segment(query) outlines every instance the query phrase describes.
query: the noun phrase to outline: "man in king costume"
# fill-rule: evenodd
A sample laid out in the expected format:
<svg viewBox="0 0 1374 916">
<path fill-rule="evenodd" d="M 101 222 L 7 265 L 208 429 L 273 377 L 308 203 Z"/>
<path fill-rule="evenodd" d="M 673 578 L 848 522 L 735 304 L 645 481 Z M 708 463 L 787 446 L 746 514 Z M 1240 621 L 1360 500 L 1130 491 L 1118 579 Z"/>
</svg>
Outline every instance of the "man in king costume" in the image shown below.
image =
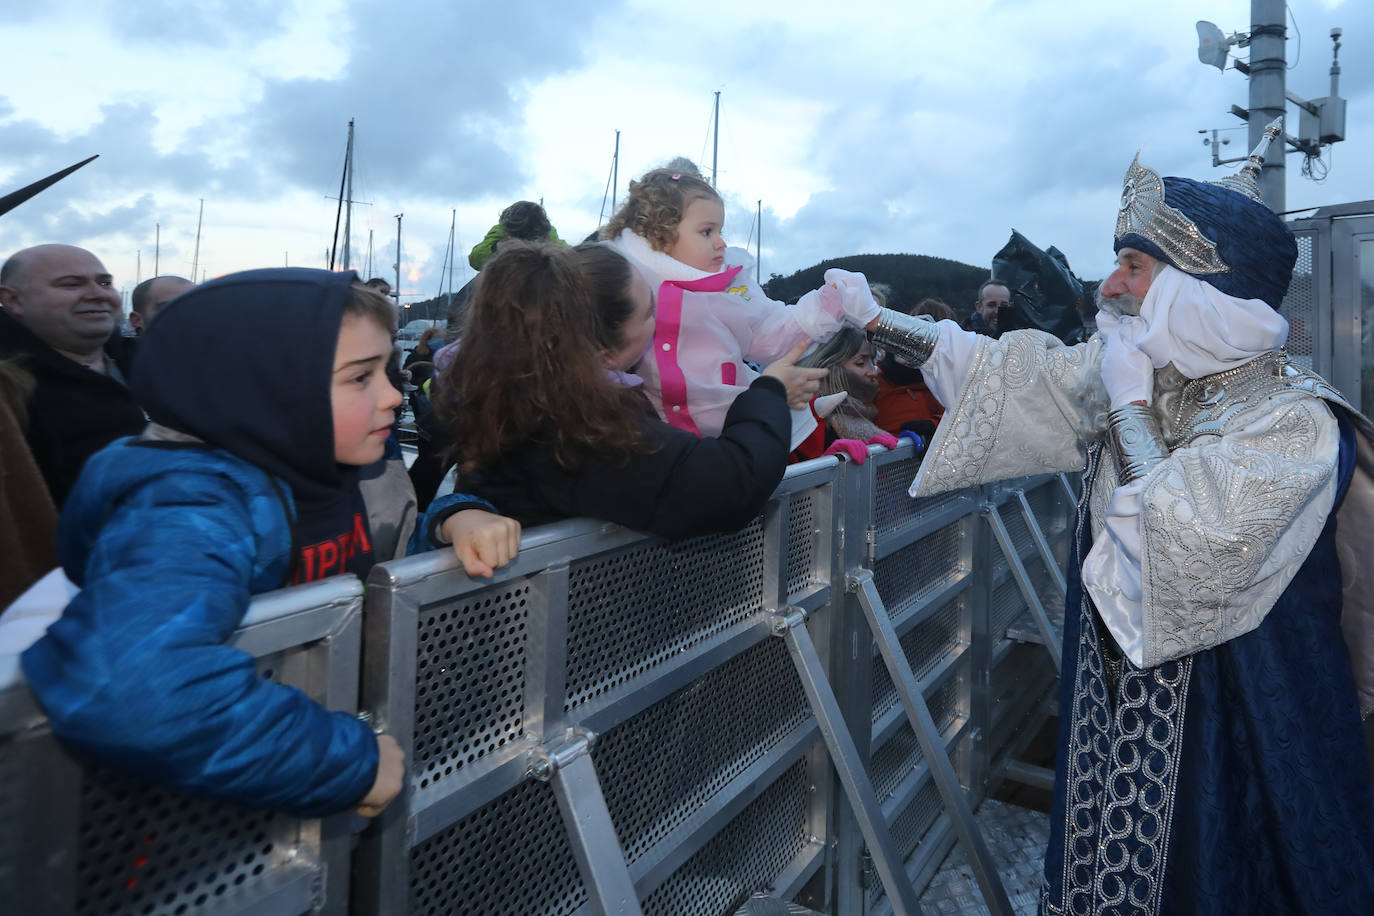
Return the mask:
<svg viewBox="0 0 1374 916">
<path fill-rule="evenodd" d="M 920 497 L 1006 478 L 1048 472 L 1084 472 L 1069 568 L 1052 826 L 1040 910 L 1044 914 L 1374 913 L 1374 797 L 1361 720 L 1374 706 L 1374 582 L 1368 574 L 1374 510 L 1374 429 L 1329 384 L 1285 355 L 1288 322 L 1278 313 L 1298 252 L 1287 226 L 1261 203 L 1256 182 L 1267 142 L 1236 175 L 1214 183 L 1159 176 L 1135 160 L 1127 173 L 1114 237 L 1119 266 L 1102 285 L 1097 335 L 1074 348 L 1033 329 L 1008 332 L 998 340 L 884 311 L 872 333 L 876 342 L 912 357 L 947 411 L 910 492 Z"/>
</svg>

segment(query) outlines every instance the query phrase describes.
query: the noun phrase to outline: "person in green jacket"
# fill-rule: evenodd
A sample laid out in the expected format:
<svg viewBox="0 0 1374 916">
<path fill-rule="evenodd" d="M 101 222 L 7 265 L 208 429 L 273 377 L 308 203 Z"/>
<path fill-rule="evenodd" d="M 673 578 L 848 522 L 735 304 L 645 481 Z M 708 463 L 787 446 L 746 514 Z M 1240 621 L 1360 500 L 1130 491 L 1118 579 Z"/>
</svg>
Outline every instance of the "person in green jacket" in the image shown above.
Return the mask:
<svg viewBox="0 0 1374 916">
<path fill-rule="evenodd" d="M 512 204 L 502 211 L 498 223 L 491 228 L 486 235 L 470 252 L 469 263 L 475 271 L 480 271 L 495 252 L 496 244 L 505 239 L 512 238 L 535 242 L 549 241 L 563 244 L 541 204 L 522 200 Z"/>
</svg>

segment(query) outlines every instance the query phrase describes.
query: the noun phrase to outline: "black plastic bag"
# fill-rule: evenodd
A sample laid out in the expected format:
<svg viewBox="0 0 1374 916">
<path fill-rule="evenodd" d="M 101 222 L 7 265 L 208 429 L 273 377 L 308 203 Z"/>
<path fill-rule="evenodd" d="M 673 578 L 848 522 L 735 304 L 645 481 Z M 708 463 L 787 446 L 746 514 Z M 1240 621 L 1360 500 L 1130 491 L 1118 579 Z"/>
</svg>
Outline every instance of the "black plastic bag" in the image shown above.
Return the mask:
<svg viewBox="0 0 1374 916">
<path fill-rule="evenodd" d="M 1033 328 L 1052 334 L 1069 345 L 1087 339 L 1080 311 L 1084 294 L 1083 284 L 1072 272 L 1064 255 L 1054 246 L 1043 252 L 1013 228 L 1010 240 L 992 259 L 992 277 L 1008 286 L 1011 293 L 1011 305 L 998 310 L 998 332 L 1021 328 Z"/>
</svg>

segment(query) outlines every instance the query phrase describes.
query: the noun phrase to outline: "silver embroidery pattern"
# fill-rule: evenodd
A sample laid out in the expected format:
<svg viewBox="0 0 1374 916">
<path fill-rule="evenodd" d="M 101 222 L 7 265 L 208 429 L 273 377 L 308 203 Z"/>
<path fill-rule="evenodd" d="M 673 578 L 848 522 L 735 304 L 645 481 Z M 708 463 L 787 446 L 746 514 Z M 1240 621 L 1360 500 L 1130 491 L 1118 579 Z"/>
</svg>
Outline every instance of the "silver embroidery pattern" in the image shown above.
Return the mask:
<svg viewBox="0 0 1374 916">
<path fill-rule="evenodd" d="M 1185 705 L 1193 660 L 1188 658 L 1153 668 L 1136 669 L 1127 662 L 1117 691 L 1111 754 L 1104 791 L 1094 891 L 1095 915 L 1160 914 L 1176 790 L 1176 778 L 1181 757 Z"/>
<path fill-rule="evenodd" d="M 1149 477 L 1142 495 L 1142 575 L 1144 587 L 1144 661 L 1147 666 L 1221 644 L 1258 626 L 1288 584 L 1320 534 L 1326 515 L 1302 511 L 1333 481 L 1335 453 L 1318 447 L 1324 430 L 1334 427 L 1334 419 L 1319 401 L 1286 385 L 1280 376 L 1263 366 L 1244 372 L 1237 370 L 1189 383 L 1180 412 L 1180 441 L 1193 447 L 1175 453 Z"/>
<path fill-rule="evenodd" d="M 1122 916 L 1133 914 L 1159 915 L 1171 833 L 1191 658 L 1152 669 L 1136 669 L 1125 661 L 1113 704 L 1108 701 L 1104 648 L 1097 633 L 1096 614 L 1085 590 L 1078 609 L 1079 636 L 1076 644 L 1070 732 L 1064 773 L 1065 827 L 1060 896 L 1056 901 L 1048 888 L 1042 890 L 1040 911 L 1050 914 L 1071 913 L 1080 916 Z M 1075 543 L 1082 543 L 1084 525 L 1089 523 L 1089 508 L 1099 491 L 1114 489 L 1116 479 L 1101 443 L 1090 447 L 1084 480 L 1090 496 L 1079 504 Z"/>
<path fill-rule="evenodd" d="M 956 403 L 942 421 L 923 464 L 920 496 L 956 490 L 992 480 L 1060 470 L 1079 470 L 1082 466 L 1082 453 L 1076 430 L 1070 428 L 1069 416 L 1076 418 L 1081 411 L 1062 402 L 1072 399 L 1088 372 L 1098 372 L 1095 364 L 1089 366 L 1088 346 L 1065 347 L 1056 339 L 1039 331 L 1011 331 L 999 339 L 981 338 L 972 357 Z"/>
</svg>

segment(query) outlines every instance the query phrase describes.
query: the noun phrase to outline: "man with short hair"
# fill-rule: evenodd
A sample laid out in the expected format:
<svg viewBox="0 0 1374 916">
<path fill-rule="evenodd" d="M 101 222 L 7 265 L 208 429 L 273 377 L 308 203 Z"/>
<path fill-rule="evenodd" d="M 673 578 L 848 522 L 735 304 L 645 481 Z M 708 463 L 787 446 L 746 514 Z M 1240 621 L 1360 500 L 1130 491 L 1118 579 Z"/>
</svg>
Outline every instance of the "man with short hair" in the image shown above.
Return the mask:
<svg viewBox="0 0 1374 916">
<path fill-rule="evenodd" d="M 117 325 L 121 302 L 108 271 L 93 253 L 70 245 L 46 244 L 16 252 L 0 268 L 0 358 L 17 358 L 34 377 L 37 384 L 27 403 L 29 417 L 28 444 L 59 509 L 88 457 L 118 437 L 140 433 L 146 421 L 105 348 Z"/>
<path fill-rule="evenodd" d="M 179 276 L 165 275 L 144 280 L 135 287 L 131 296 L 131 311 L 128 322 L 140 336 L 163 306 L 169 301 L 189 289 L 194 285 L 191 281 Z"/>
<path fill-rule="evenodd" d="M 980 286 L 972 313 L 963 325 L 964 329 L 986 336 L 995 338 L 999 336 L 998 325 L 998 308 L 1009 305 L 1011 300 L 1010 291 L 1006 284 L 996 279 L 989 279 Z"/>
<path fill-rule="evenodd" d="M 1374 913 L 1374 796 L 1361 718 L 1374 710 L 1374 601 L 1367 542 L 1374 510 L 1374 427 L 1320 377 L 1286 357 L 1287 322 L 1279 313 L 1298 254 L 1291 231 L 1258 197 L 1262 146 L 1239 173 L 1214 183 L 1161 176 L 1133 161 L 1124 183 L 1115 236 L 1118 266 L 1102 285 L 1097 335 L 1074 347 L 1036 330 L 1010 330 L 996 340 L 885 313 L 873 335 L 879 344 L 908 354 L 947 410 L 910 490 L 917 497 L 1029 474 L 1082 471 L 1081 498 L 1067 578 L 1055 785 L 1041 914 Z"/>
</svg>

